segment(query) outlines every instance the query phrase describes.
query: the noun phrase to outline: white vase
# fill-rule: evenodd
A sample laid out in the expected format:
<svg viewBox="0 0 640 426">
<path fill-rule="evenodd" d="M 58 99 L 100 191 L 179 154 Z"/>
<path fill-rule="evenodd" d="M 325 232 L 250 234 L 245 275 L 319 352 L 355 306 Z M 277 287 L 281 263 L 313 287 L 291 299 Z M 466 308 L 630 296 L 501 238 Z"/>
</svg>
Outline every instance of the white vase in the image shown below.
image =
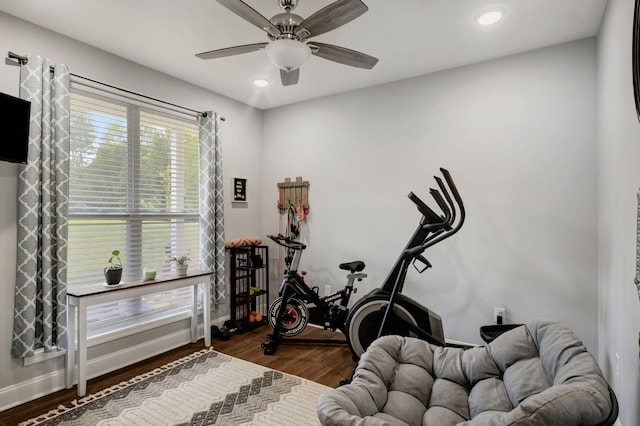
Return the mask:
<svg viewBox="0 0 640 426">
<path fill-rule="evenodd" d="M 177 265 L 176 267 L 176 271 L 178 276 L 186 276 L 187 274 L 188 264 L 183 264 L 185 265 Z"/>
</svg>

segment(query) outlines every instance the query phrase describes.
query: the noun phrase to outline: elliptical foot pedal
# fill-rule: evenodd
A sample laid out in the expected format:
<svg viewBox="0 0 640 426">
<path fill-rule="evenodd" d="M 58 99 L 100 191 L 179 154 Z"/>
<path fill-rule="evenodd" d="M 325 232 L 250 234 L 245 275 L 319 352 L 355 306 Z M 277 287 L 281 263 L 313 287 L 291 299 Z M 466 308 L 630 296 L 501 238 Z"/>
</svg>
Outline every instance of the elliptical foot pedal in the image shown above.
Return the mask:
<svg viewBox="0 0 640 426">
<path fill-rule="evenodd" d="M 480 333 L 481 337 L 486 343 L 490 343 L 502 334 L 506 332 L 521 326 L 525 324 L 499 324 L 497 325 L 488 325 L 480 327 Z"/>
</svg>

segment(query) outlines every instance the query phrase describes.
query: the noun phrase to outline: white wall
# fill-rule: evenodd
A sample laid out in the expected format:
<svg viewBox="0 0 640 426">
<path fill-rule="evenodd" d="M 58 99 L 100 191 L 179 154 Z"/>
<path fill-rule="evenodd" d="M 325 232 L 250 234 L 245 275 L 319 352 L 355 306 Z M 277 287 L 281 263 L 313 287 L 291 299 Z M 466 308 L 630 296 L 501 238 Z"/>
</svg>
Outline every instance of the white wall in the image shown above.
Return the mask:
<svg viewBox="0 0 640 426">
<path fill-rule="evenodd" d="M 450 169 L 467 207 L 468 219 L 459 233 L 426 252 L 434 267 L 422 275 L 410 270 L 404 292 L 443 316 L 446 337 L 480 343 L 478 326 L 492 323 L 494 306 L 506 305 L 508 321 L 515 323 L 546 316 L 562 321 L 575 331 L 595 355 L 597 348 L 596 109 L 596 41 L 588 39 L 506 58 L 266 111 L 264 118 L 264 233 L 277 233 L 280 217 L 275 207 L 277 199 L 276 183 L 287 177 L 301 176 L 310 182 L 310 210 L 305 237 L 308 247 L 301 262 L 308 273 L 308 282 L 323 290 L 325 285 L 343 286 L 345 274 L 336 267 L 341 262 L 358 259 L 365 260 L 369 277 L 360 284 L 356 299 L 380 284 L 417 225 L 420 215 L 406 196 L 412 190 L 428 201 L 428 187 L 435 185 L 432 177 L 441 166 Z"/>
<path fill-rule="evenodd" d="M 224 172 L 229 190 L 231 176 L 248 177 L 249 204 L 240 208 L 232 207 L 230 201 L 224 206 L 227 237 L 234 237 L 261 234 L 262 201 L 261 174 L 262 147 L 261 143 L 262 115 L 261 111 L 112 55 L 76 41 L 45 30 L 0 12 L 0 55 L 5 56 L 9 50 L 19 54 L 37 54 L 68 65 L 73 73 L 78 74 L 197 110 L 215 110 L 227 118 L 222 128 Z M 0 410 L 8 404 L 48 392 L 61 383 L 62 358 L 28 367 L 22 367 L 21 361 L 10 359 L 13 317 L 13 305 L 16 263 L 16 201 L 18 166 L 0 161 L 0 251 L 0 300 L 4 300 L 0 315 L 0 388 Z M 156 342 L 156 346 L 169 343 L 165 336 L 184 335 L 187 340 L 186 324 L 179 323 L 172 326 L 94 348 L 90 352 L 90 358 L 99 358 L 108 353 L 119 354 L 117 358 L 103 360 L 102 367 L 109 368 L 125 359 L 135 359 L 136 355 L 126 351 L 130 346 L 147 341 Z M 19 67 L 6 60 L 0 66 L 0 92 L 18 95 Z"/>
<path fill-rule="evenodd" d="M 598 188 L 599 240 L 599 283 L 600 289 L 599 358 L 601 366 L 606 369 L 621 405 L 620 419 L 623 425 L 640 425 L 640 386 L 638 350 L 638 342 L 640 326 L 640 304 L 634 282 L 636 263 L 636 225 L 637 193 L 640 187 L 640 126 L 635 110 L 633 94 L 631 53 L 634 0 L 609 0 L 598 39 Z M 616 354 L 620 357 L 619 376 L 615 375 L 616 363 Z"/>
</svg>

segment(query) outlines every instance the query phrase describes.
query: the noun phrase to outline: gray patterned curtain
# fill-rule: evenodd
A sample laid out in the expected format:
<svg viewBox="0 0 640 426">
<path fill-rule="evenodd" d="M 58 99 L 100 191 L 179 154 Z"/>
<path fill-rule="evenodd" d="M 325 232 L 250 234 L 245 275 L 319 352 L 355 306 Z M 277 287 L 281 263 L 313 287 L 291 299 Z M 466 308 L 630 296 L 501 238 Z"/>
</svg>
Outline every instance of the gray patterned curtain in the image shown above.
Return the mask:
<svg viewBox="0 0 640 426">
<path fill-rule="evenodd" d="M 212 280 L 212 304 L 216 306 L 225 302 L 225 263 L 223 189 L 222 158 L 220 134 L 221 118 L 217 113 L 207 112 L 206 116 L 202 115 L 199 120 L 200 160 L 199 168 L 200 184 L 199 195 L 200 231 L 201 269 L 215 271 Z"/>
<path fill-rule="evenodd" d="M 68 210 L 70 122 L 69 95 L 69 73 L 66 66 L 53 64 L 38 56 L 28 56 L 28 62 L 20 68 L 20 97 L 31 102 L 30 131 L 28 149 L 28 162 L 20 172 L 18 186 L 18 234 L 14 324 L 12 348 L 12 357 L 30 357 L 38 348 L 50 351 L 66 347 L 66 282 L 67 226 Z"/>
</svg>

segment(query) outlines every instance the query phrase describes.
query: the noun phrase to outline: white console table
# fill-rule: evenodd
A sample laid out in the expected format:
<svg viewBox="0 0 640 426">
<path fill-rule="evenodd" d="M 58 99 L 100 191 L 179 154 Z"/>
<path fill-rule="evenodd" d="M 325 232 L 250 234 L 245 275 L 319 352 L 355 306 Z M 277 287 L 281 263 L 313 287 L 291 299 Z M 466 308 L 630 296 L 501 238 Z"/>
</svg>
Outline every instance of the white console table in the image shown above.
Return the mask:
<svg viewBox="0 0 640 426">
<path fill-rule="evenodd" d="M 197 342 L 197 327 L 198 323 L 197 300 L 198 285 L 202 285 L 204 292 L 203 322 L 204 326 L 204 343 L 206 347 L 211 346 L 210 316 L 211 300 L 210 278 L 213 273 L 197 270 L 192 270 L 186 276 L 166 275 L 160 275 L 154 280 L 147 281 L 141 280 L 134 280 L 125 282 L 117 286 L 108 286 L 104 284 L 98 284 L 82 286 L 68 286 L 67 291 L 68 325 L 67 336 L 66 375 L 66 388 L 72 388 L 74 381 L 74 374 L 76 363 L 76 331 L 77 341 L 78 396 L 86 395 L 87 369 L 87 308 L 92 305 L 132 298 L 140 297 L 151 294 L 192 286 L 193 287 L 191 327 L 191 342 Z"/>
</svg>

